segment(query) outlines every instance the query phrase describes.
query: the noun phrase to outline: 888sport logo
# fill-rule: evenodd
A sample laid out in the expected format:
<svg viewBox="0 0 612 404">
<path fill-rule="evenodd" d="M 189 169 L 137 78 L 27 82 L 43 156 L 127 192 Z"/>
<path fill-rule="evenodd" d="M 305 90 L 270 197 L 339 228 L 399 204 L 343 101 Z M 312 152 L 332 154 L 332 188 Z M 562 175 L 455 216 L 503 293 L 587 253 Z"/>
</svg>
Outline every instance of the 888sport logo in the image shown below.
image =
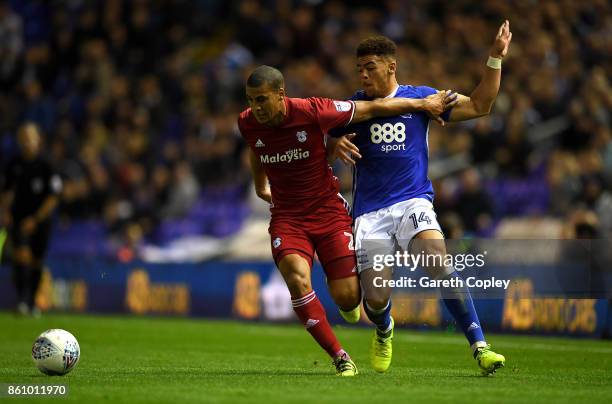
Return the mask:
<svg viewBox="0 0 612 404">
<path fill-rule="evenodd" d="M 406 139 L 406 131 L 405 124 L 401 122 L 394 123 L 396 124 L 388 123 L 381 124 L 375 123 L 370 126 L 371 140 L 373 144 L 380 144 L 381 150 L 386 153 L 393 151 L 406 150 L 406 146 L 404 142 Z"/>
</svg>

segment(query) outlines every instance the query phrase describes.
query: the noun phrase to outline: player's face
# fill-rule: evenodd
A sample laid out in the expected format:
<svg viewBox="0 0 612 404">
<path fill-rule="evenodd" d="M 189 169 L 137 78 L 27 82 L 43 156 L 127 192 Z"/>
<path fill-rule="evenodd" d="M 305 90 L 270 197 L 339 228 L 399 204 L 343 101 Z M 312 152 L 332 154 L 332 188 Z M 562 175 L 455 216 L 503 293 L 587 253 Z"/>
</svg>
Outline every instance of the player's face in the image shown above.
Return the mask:
<svg viewBox="0 0 612 404">
<path fill-rule="evenodd" d="M 32 125 L 27 125 L 20 130 L 18 137 L 19 144 L 22 151 L 23 156 L 27 159 L 31 159 L 36 157 L 39 153 L 41 145 L 41 138 L 37 128 Z"/>
<path fill-rule="evenodd" d="M 283 111 L 284 101 L 284 88 L 276 89 L 272 88 L 269 84 L 265 84 L 258 87 L 246 87 L 246 92 L 247 100 L 257 121 L 261 124 L 267 124 L 275 122 Z"/>
<path fill-rule="evenodd" d="M 357 58 L 357 68 L 362 87 L 368 97 L 379 98 L 387 96 L 392 90 L 393 83 L 392 79 L 395 74 L 395 61 L 388 57 L 375 55 L 368 55 Z"/>
</svg>

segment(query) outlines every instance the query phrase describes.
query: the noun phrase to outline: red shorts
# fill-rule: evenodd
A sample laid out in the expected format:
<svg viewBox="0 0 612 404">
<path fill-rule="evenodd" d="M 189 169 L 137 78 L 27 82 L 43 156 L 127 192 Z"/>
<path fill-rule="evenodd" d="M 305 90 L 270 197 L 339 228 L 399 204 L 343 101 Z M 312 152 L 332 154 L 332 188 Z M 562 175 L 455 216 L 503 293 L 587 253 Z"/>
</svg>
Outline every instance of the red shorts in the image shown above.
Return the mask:
<svg viewBox="0 0 612 404">
<path fill-rule="evenodd" d="M 356 260 L 353 265 L 334 266 L 332 271 L 329 264 L 338 259 L 348 257 L 355 259 L 355 254 L 352 229 L 352 220 L 347 211 L 343 199 L 338 198 L 330 201 L 330 203 L 320 207 L 308 215 L 298 217 L 292 216 L 285 216 L 280 213 L 273 214 L 269 229 L 271 240 L 272 255 L 277 265 L 283 257 L 289 254 L 298 254 L 307 260 L 312 267 L 315 251 L 329 280 L 339 279 L 356 276 Z"/>
</svg>

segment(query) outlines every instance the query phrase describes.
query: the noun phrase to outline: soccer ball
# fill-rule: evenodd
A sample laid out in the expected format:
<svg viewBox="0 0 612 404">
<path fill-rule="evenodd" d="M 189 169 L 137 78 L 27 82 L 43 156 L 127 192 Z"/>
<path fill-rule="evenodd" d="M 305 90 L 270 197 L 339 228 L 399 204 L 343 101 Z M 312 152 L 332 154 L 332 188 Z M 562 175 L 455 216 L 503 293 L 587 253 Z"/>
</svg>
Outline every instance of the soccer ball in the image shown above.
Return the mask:
<svg viewBox="0 0 612 404">
<path fill-rule="evenodd" d="M 32 348 L 32 357 L 38 369 L 45 374 L 50 375 L 63 375 L 69 373 L 77 364 L 80 358 L 80 348 L 76 339 L 70 332 L 60 329 L 51 329 L 44 332 L 36 339 Z"/>
</svg>

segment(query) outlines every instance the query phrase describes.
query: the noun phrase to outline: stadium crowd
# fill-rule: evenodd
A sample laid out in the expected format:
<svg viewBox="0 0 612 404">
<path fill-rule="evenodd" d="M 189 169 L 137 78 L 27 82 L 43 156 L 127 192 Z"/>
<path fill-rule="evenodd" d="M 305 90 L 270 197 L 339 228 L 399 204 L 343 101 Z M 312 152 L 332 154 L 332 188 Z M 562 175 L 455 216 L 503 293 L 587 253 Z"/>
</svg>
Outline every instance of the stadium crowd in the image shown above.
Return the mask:
<svg viewBox="0 0 612 404">
<path fill-rule="evenodd" d="M 0 166 L 17 152 L 15 134 L 21 122 L 34 121 L 42 127 L 49 157 L 64 179 L 60 216 L 64 224 L 84 219 L 102 219 L 108 232 L 133 243 L 154 233 L 162 221 L 186 218 L 208 190 L 231 189 L 221 198 L 234 198 L 244 204 L 250 187 L 245 147 L 235 125 L 237 113 L 245 107 L 244 80 L 253 67 L 263 63 L 276 66 L 285 74 L 288 95 L 298 97 L 317 95 L 345 99 L 358 88 L 354 57 L 355 46 L 363 38 L 378 32 L 398 42 L 398 78 L 404 84 L 427 85 L 469 94 L 479 79 L 491 40 L 501 20 L 509 19 L 514 35 L 512 50 L 504 62 L 501 91 L 491 115 L 465 124 L 452 124 L 443 128 L 432 123 L 429 138 L 432 174 L 437 192 L 436 208 L 448 236 L 493 235 L 500 218 L 541 214 L 561 218 L 567 225 L 564 238 L 612 236 L 612 74 L 612 4 L 606 0 L 571 1 L 445 1 L 431 0 L 369 2 L 265 0 L 222 1 L 218 0 L 108 0 L 24 1 L 0 0 Z M 351 185 L 350 168 L 335 164 L 347 193 Z"/>
</svg>

